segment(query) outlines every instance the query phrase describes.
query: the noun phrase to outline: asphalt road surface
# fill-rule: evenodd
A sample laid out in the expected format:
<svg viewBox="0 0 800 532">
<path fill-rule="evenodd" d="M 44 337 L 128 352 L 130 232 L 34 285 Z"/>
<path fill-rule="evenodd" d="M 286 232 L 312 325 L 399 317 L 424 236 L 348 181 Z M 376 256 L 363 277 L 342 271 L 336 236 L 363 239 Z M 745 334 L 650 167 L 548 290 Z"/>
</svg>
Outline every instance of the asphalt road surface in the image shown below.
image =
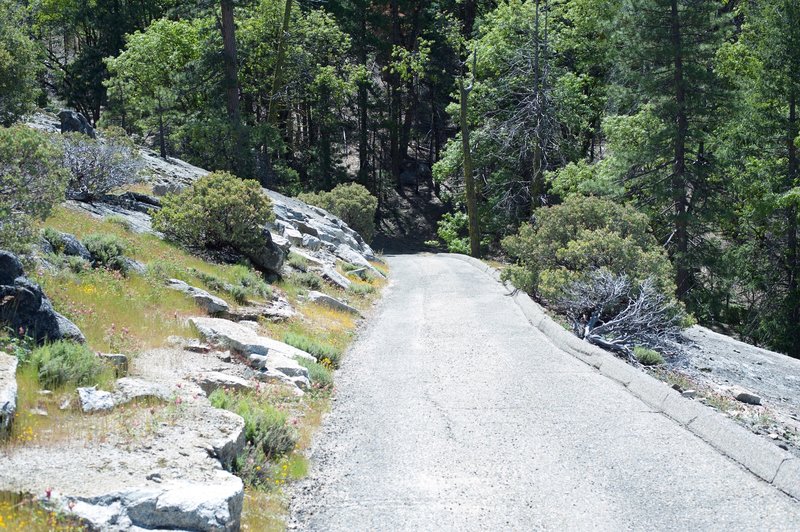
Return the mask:
<svg viewBox="0 0 800 532">
<path fill-rule="evenodd" d="M 665 416 L 652 411 L 620 385 L 562 351 L 531 326 L 503 287 L 467 263 L 447 256 L 409 255 L 389 257 L 393 280 L 375 315 L 352 349 L 337 377 L 337 398 L 313 446 L 311 475 L 294 490 L 290 527 L 307 530 L 800 530 L 800 503 L 762 481 Z"/>
</svg>

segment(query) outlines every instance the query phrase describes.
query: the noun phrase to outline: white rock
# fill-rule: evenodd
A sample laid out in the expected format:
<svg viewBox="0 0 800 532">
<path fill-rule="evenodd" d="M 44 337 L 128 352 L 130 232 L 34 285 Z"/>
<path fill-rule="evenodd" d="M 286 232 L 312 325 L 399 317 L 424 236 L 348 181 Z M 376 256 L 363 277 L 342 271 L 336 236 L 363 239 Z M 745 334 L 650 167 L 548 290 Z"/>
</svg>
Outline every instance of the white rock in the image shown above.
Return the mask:
<svg viewBox="0 0 800 532">
<path fill-rule="evenodd" d="M 301 245 L 306 248 L 312 251 L 318 251 L 322 245 L 322 241 L 318 238 L 312 235 L 306 234 L 302 238 Z"/>
<path fill-rule="evenodd" d="M 64 497 L 59 501 L 61 510 L 87 520 L 95 530 L 128 530 L 132 528 L 168 530 L 217 531 L 239 531 L 244 492 L 241 479 L 221 470 L 213 483 L 171 482 L 163 485 L 134 487 L 127 490 L 94 497 Z"/>
<path fill-rule="evenodd" d="M 218 318 L 196 317 L 188 320 L 206 338 L 223 344 L 236 351 L 246 354 L 254 354 L 266 356 L 273 353 L 277 353 L 289 358 L 301 358 L 316 361 L 315 357 L 306 352 L 270 338 L 259 335 L 247 327 L 232 321 Z"/>
<path fill-rule="evenodd" d="M 315 303 L 326 306 L 332 309 L 343 312 L 360 315 L 360 312 L 356 309 L 339 300 L 328 295 L 317 291 L 310 291 L 308 295 L 309 300 Z"/>
<path fill-rule="evenodd" d="M 16 371 L 18 361 L 16 357 L 0 352 L 0 437 L 2 437 L 10 432 L 16 411 L 17 403 L 17 394 Z"/>
<path fill-rule="evenodd" d="M 382 279 L 384 275 L 376 269 L 365 257 L 350 247 L 343 245 L 341 245 L 336 248 L 335 252 L 336 256 L 347 262 L 351 263 L 351 264 L 365 268 L 369 270 Z"/>
<path fill-rule="evenodd" d="M 347 289 L 352 285 L 351 281 L 342 275 L 331 266 L 324 266 L 321 273 L 322 277 L 335 285 L 343 289 Z"/>
<path fill-rule="evenodd" d="M 267 355 L 252 354 L 248 356 L 248 360 L 253 367 L 260 370 L 265 371 L 279 372 L 289 377 L 296 377 L 300 376 L 308 378 L 308 369 L 301 365 L 295 360 L 274 352 Z"/>
<path fill-rule="evenodd" d="M 96 387 L 83 387 L 77 389 L 81 405 L 82 411 L 86 413 L 110 410 L 114 408 L 116 404 L 113 394 L 110 392 L 96 389 Z"/>
<path fill-rule="evenodd" d="M 209 371 L 193 375 L 189 378 L 197 383 L 206 394 L 208 396 L 216 390 L 222 388 L 238 391 L 245 391 L 253 388 L 253 384 L 249 381 L 240 377 L 219 372 L 213 371 Z"/>
<path fill-rule="evenodd" d="M 211 314 L 217 314 L 229 311 L 229 304 L 220 298 L 211 294 L 204 290 L 191 286 L 184 282 L 177 279 L 168 279 L 168 287 L 186 294 L 193 298 L 195 302 Z"/>
</svg>

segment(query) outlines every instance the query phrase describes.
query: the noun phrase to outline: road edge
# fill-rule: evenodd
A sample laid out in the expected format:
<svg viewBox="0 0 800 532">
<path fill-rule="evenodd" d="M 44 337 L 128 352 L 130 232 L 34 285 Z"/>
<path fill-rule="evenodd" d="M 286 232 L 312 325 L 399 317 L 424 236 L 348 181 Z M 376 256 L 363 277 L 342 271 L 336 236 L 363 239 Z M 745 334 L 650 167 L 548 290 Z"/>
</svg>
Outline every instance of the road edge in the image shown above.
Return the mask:
<svg viewBox="0 0 800 532">
<path fill-rule="evenodd" d="M 623 385 L 631 393 L 656 411 L 665 415 L 755 475 L 795 499 L 800 501 L 800 459 L 739 425 L 722 414 L 702 404 L 685 397 L 664 383 L 624 362 L 610 353 L 584 341 L 567 331 L 546 314 L 540 305 L 524 292 L 515 288 L 511 283 L 502 281 L 498 270 L 479 260 L 465 255 L 447 253 L 440 255 L 454 258 L 470 264 L 510 290 L 514 300 L 530 323 L 541 332 L 560 349 L 598 370 L 603 375 Z"/>
</svg>

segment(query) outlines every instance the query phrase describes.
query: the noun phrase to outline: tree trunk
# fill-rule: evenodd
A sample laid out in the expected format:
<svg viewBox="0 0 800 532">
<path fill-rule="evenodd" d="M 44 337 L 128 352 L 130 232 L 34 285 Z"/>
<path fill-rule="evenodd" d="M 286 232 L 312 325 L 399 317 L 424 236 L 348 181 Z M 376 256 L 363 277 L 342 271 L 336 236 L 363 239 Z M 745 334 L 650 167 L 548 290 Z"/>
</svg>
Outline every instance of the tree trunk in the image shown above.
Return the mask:
<svg viewBox="0 0 800 532">
<path fill-rule="evenodd" d="M 369 144 L 368 133 L 368 88 L 366 82 L 359 84 L 358 91 L 359 123 L 359 144 L 358 148 L 359 158 L 359 163 L 358 182 L 365 186 L 369 185 L 368 181 L 369 167 L 369 156 L 368 152 Z M 361 3 L 360 33 L 359 60 L 362 66 L 367 67 L 367 12 L 365 3 Z"/>
<path fill-rule="evenodd" d="M 396 73 L 389 73 L 388 77 L 390 98 L 389 129 L 390 136 L 389 143 L 391 176 L 399 190 L 403 190 L 400 177 L 402 164 L 400 150 L 400 132 L 402 112 L 401 83 L 400 75 Z M 401 39 L 399 5 L 398 0 L 392 0 L 390 5 L 391 19 L 391 39 L 393 46 L 399 46 L 402 44 Z"/>
<path fill-rule="evenodd" d="M 797 207 L 793 205 L 787 209 L 787 254 L 786 258 L 788 278 L 787 308 L 788 312 L 788 326 L 794 331 L 800 324 L 800 292 L 798 288 L 798 236 Z M 788 160 L 788 184 L 789 188 L 797 187 L 798 170 L 800 166 L 795 140 L 798 135 L 797 112 L 797 98 L 793 93 L 790 98 L 787 138 Z M 796 357 L 800 354 L 800 335 L 791 333 L 790 355 Z"/>
<path fill-rule="evenodd" d="M 234 127 L 238 127 L 239 117 L 238 79 L 237 68 L 237 53 L 236 46 L 234 17 L 232 0 L 221 0 L 221 13 L 222 17 L 221 24 L 223 41 L 224 79 L 226 94 L 226 102 L 228 115 L 231 122 Z"/>
<path fill-rule="evenodd" d="M 465 85 L 464 79 L 466 75 L 466 68 L 462 67 L 462 75 L 459 82 L 460 96 L 460 123 L 462 138 L 462 148 L 463 166 L 466 189 L 466 196 L 468 219 L 470 246 L 470 254 L 474 257 L 480 257 L 480 239 L 478 221 L 476 192 L 472 165 L 470 141 L 470 134 L 468 120 L 468 102 L 469 90 Z"/>
<path fill-rule="evenodd" d="M 689 201 L 687 195 L 687 179 L 686 146 L 688 131 L 688 123 L 683 61 L 681 25 L 678 6 L 678 0 L 671 0 L 671 45 L 673 50 L 674 84 L 676 110 L 675 123 L 673 174 L 671 182 L 673 198 L 674 232 L 675 250 L 673 257 L 676 269 L 676 293 L 679 299 L 685 300 L 691 285 L 691 272 L 688 266 L 689 237 L 688 230 L 688 215 Z"/>
<path fill-rule="evenodd" d="M 268 112 L 268 123 L 274 124 L 277 116 L 277 106 L 275 99 L 281 84 L 281 78 L 285 56 L 286 45 L 291 19 L 292 0 L 286 0 L 285 5 L 281 33 L 278 44 L 275 68 L 270 96 Z"/>
</svg>

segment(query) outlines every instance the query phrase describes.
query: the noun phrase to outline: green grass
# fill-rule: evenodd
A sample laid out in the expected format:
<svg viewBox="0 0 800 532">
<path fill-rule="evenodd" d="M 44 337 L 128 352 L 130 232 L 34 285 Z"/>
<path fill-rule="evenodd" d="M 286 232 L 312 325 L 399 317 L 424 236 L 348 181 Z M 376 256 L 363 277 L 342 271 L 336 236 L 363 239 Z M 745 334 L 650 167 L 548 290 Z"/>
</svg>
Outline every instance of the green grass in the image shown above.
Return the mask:
<svg viewBox="0 0 800 532">
<path fill-rule="evenodd" d="M 308 268 L 309 262 L 306 258 L 302 256 L 290 251 L 287 259 L 287 263 L 294 268 L 303 272 L 306 272 Z"/>
<path fill-rule="evenodd" d="M 30 366 L 31 370 L 36 372 L 40 384 L 49 389 L 61 387 L 66 385 L 83 386 L 101 386 L 112 381 L 114 377 L 114 373 L 111 367 L 84 345 L 66 341 L 59 341 L 50 344 L 46 344 L 31 351 L 30 355 L 20 362 L 26 366 Z"/>
<path fill-rule="evenodd" d="M 289 281 L 297 285 L 313 290 L 319 290 L 323 287 L 324 281 L 318 274 L 310 272 L 303 272 L 301 273 L 295 273 L 289 276 Z"/>
<path fill-rule="evenodd" d="M 297 361 L 308 370 L 311 383 L 314 388 L 320 390 L 330 390 L 333 386 L 333 378 L 331 370 L 327 364 L 319 363 L 304 359 L 301 359 Z"/>
<path fill-rule="evenodd" d="M 634 356 L 643 366 L 653 366 L 662 365 L 666 362 L 661 354 L 651 349 L 645 348 L 637 345 L 634 349 Z"/>
<path fill-rule="evenodd" d="M 295 332 L 288 331 L 282 337 L 283 342 L 297 348 L 307 352 L 317 358 L 319 362 L 333 367 L 338 368 L 341 362 L 342 351 L 333 345 L 317 339 Z"/>
</svg>

